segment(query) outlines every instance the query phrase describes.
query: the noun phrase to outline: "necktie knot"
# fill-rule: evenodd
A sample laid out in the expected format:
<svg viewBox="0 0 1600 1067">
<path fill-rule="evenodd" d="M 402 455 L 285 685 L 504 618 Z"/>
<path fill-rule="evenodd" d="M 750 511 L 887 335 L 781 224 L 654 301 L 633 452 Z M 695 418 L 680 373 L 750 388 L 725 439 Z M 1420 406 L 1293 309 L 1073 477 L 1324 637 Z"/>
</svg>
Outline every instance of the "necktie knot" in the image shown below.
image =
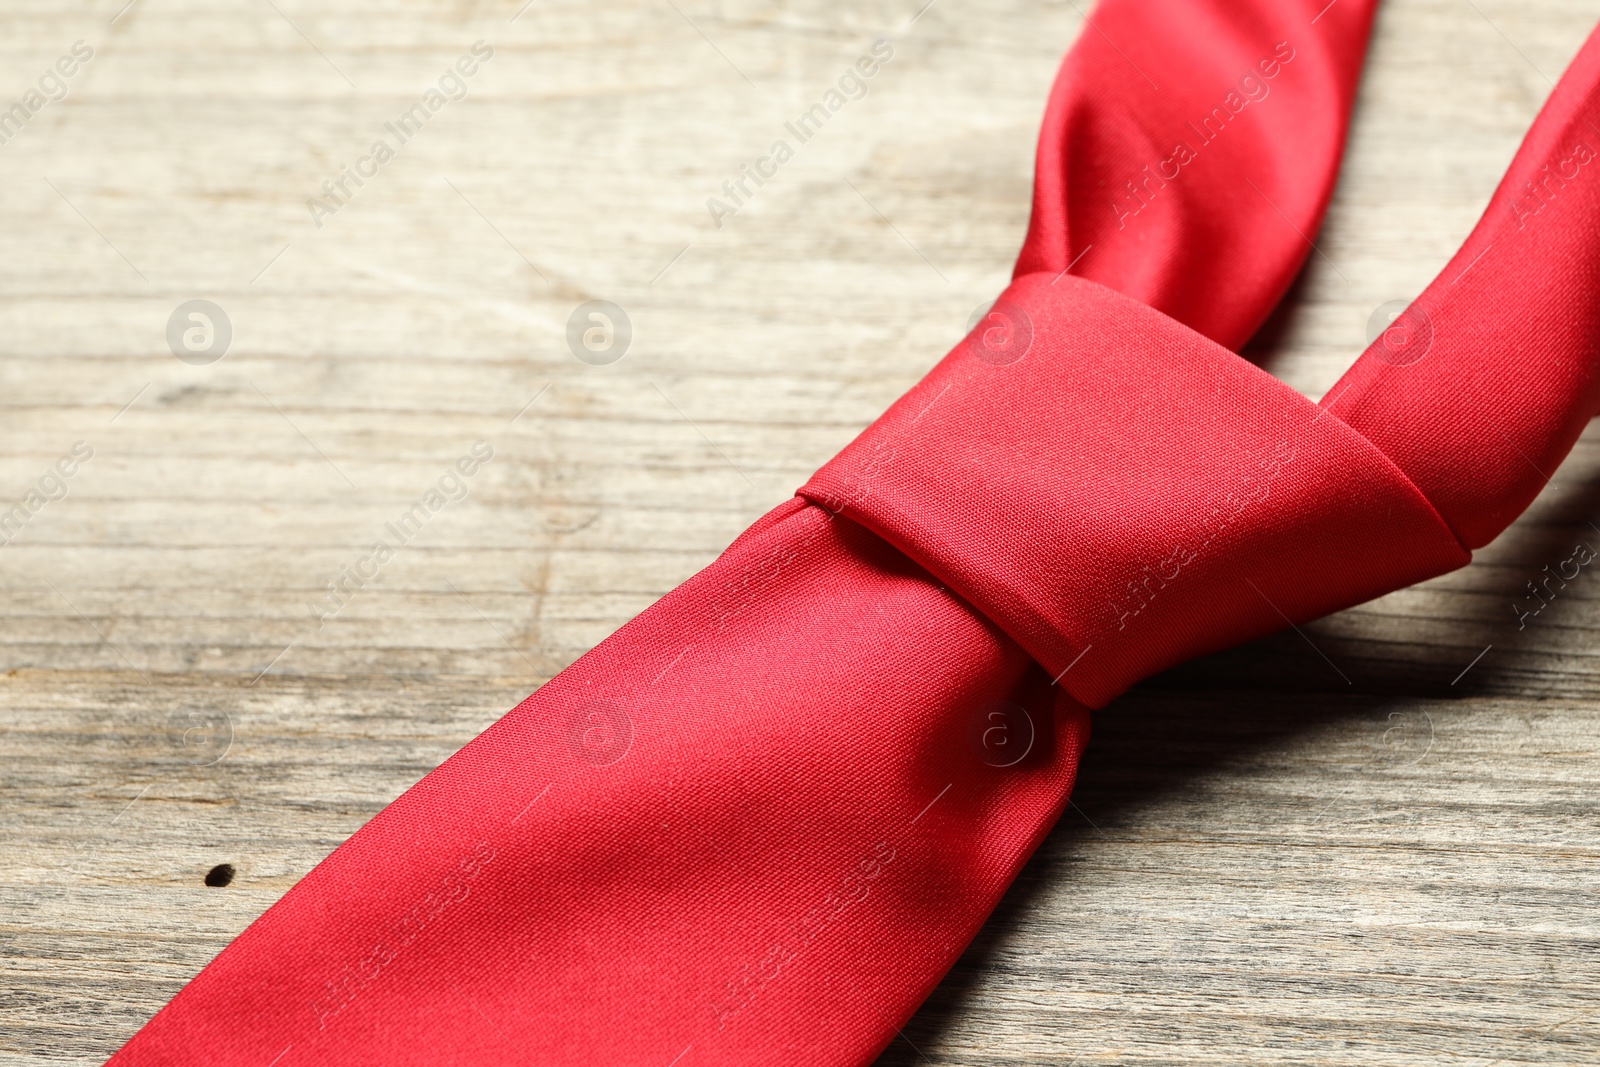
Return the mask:
<svg viewBox="0 0 1600 1067">
<path fill-rule="evenodd" d="M 1337 610 L 1461 566 L 1470 558 L 1427 499 L 1376 445 L 1241 357 L 1152 308 L 1085 278 L 1038 273 L 1018 278 L 964 342 L 801 490 L 801 495 L 883 537 L 947 584 L 1031 654 L 1077 701 L 1098 708 L 1139 679 L 1189 658 Z"/>
</svg>

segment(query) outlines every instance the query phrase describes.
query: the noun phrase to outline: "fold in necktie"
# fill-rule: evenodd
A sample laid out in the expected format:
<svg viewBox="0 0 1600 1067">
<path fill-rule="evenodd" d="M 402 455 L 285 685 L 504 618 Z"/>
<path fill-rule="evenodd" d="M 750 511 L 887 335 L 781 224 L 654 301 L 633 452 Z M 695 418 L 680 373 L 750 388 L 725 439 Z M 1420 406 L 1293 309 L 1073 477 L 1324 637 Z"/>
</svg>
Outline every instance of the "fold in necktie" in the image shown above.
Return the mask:
<svg viewBox="0 0 1600 1067">
<path fill-rule="evenodd" d="M 791 500 L 758 522 L 712 564 L 572 665 L 359 830 L 226 949 L 113 1059 L 132 1065 L 444 1064 L 867 1064 L 953 963 L 1064 806 L 1094 708 L 1161 668 L 1461 566 L 1534 498 L 1596 407 L 1596 170 L 1590 93 L 1600 79 L 1600 48 L 1591 37 L 1538 119 L 1477 229 L 1444 273 L 1316 406 L 1234 354 L 1291 282 L 1330 194 L 1373 4 L 1104 0 L 1064 65 L 1052 93 L 1040 143 L 1032 221 L 1013 283 L 970 336 Z"/>
</svg>

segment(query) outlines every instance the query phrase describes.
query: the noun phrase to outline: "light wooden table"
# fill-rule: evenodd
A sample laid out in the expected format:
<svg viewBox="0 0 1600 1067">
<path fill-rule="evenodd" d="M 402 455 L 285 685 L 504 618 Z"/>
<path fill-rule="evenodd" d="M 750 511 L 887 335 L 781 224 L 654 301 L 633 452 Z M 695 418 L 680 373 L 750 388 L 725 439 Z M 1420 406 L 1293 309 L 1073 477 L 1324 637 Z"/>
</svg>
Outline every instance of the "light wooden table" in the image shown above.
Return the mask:
<svg viewBox="0 0 1600 1067">
<path fill-rule="evenodd" d="M 79 440 L 94 453 L 0 553 L 0 1064 L 96 1064 L 341 839 L 545 679 L 713 557 L 921 375 L 1003 285 L 1026 223 L 1035 130 L 1058 58 L 1081 28 L 1080 4 L 900 0 L 487 0 L 360 5 L 343 0 L 68 0 L 5 10 L 0 99 L 18 98 L 79 39 L 95 54 L 0 153 L 0 505 L 22 497 Z M 1527 580 L 1600 531 L 1600 437 L 1589 435 L 1528 515 L 1468 569 L 1306 628 L 1353 686 L 1292 632 L 1157 678 L 1100 714 L 1073 806 L 968 955 L 886 1055 L 886 1064 L 1600 1064 L 1600 680 L 1595 672 L 1600 579 L 1586 574 L 1521 632 L 1509 605 Z M 1575 0 L 1387 0 L 1380 16 L 1341 183 L 1314 259 L 1253 355 L 1300 390 L 1320 395 L 1357 351 L 1375 307 L 1419 292 L 1470 229 L 1542 100 L 1600 11 Z M 704 203 L 881 34 L 894 42 L 893 62 L 739 214 L 715 228 Z M 307 603 L 479 439 L 495 457 L 340 613 L 319 623 Z M 480 38 L 495 50 L 447 106 L 318 228 L 306 204 Z M 625 307 L 634 336 L 621 362 L 592 367 L 567 351 L 567 316 L 589 298 Z M 226 358 L 193 366 L 168 351 L 167 319 L 189 299 L 213 300 L 232 323 Z M 238 869 L 227 889 L 201 884 L 220 862 Z"/>
</svg>

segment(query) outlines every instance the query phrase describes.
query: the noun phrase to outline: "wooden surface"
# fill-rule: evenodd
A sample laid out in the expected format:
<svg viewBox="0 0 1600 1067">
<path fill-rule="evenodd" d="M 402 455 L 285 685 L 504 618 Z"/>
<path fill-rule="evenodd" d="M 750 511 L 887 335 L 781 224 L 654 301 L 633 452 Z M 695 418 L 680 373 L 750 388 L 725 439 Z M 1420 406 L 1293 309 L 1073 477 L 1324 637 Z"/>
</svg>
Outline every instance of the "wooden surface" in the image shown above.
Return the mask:
<svg viewBox="0 0 1600 1067">
<path fill-rule="evenodd" d="M 915 380 L 1004 284 L 1026 222 L 1034 133 L 1059 55 L 1081 29 L 1081 3 L 884 0 L 532 0 L 440 2 L 72 0 L 5 9 L 0 99 L 15 100 L 79 38 L 96 54 L 0 154 L 0 500 L 8 508 L 79 440 L 94 454 L 0 554 L 0 1066 L 99 1063 L 241 929 L 372 814 L 556 671 L 709 560 Z M 1520 632 L 1510 605 L 1525 583 L 1600 531 L 1600 436 L 1590 433 L 1526 517 L 1464 571 L 1154 680 L 1103 712 L 1069 811 L 969 953 L 885 1056 L 884 1064 L 1600 1064 L 1600 675 L 1600 579 L 1587 572 Z M 1319 396 L 1359 349 L 1372 310 L 1420 291 L 1470 229 L 1532 117 L 1600 11 L 1576 0 L 1385 0 L 1340 185 L 1306 273 L 1251 354 L 1298 389 Z M 881 35 L 895 43 L 893 61 L 753 201 L 716 229 L 704 204 Z M 453 101 L 319 229 L 305 203 L 480 38 L 496 52 Z M 479 439 L 496 457 L 348 605 L 321 625 L 306 604 Z M 566 318 L 589 298 L 624 306 L 635 335 L 621 362 L 592 367 L 567 351 Z M 217 302 L 234 326 L 227 357 L 205 366 L 174 359 L 163 332 L 175 307 L 197 297 Z M 227 889 L 201 884 L 219 862 L 238 869 Z"/>
</svg>

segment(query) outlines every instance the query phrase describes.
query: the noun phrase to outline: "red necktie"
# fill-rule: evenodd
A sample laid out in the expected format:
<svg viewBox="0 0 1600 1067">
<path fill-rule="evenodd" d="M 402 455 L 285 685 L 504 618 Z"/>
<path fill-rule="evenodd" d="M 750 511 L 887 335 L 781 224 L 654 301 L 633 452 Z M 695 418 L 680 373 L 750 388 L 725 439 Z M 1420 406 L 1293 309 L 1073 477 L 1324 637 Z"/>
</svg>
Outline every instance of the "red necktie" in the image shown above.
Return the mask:
<svg viewBox="0 0 1600 1067">
<path fill-rule="evenodd" d="M 226 949 L 117 1055 L 123 1065 L 481 1064 L 856 1065 L 871 1061 L 954 961 L 1064 806 L 1094 708 L 1159 669 L 1461 566 L 1533 499 L 1596 407 L 1596 166 L 1587 95 L 1600 79 L 1600 46 L 1591 38 L 1539 118 L 1479 227 L 1450 267 L 1317 406 L 1229 351 L 1257 328 L 1301 264 L 1331 189 L 1374 0 L 1292 3 L 1252 0 L 1103 1 L 1060 71 L 1041 135 L 1033 218 L 1014 281 L 976 331 L 800 492 L 741 536 L 719 559 L 559 675 L 356 833 Z"/>
</svg>

